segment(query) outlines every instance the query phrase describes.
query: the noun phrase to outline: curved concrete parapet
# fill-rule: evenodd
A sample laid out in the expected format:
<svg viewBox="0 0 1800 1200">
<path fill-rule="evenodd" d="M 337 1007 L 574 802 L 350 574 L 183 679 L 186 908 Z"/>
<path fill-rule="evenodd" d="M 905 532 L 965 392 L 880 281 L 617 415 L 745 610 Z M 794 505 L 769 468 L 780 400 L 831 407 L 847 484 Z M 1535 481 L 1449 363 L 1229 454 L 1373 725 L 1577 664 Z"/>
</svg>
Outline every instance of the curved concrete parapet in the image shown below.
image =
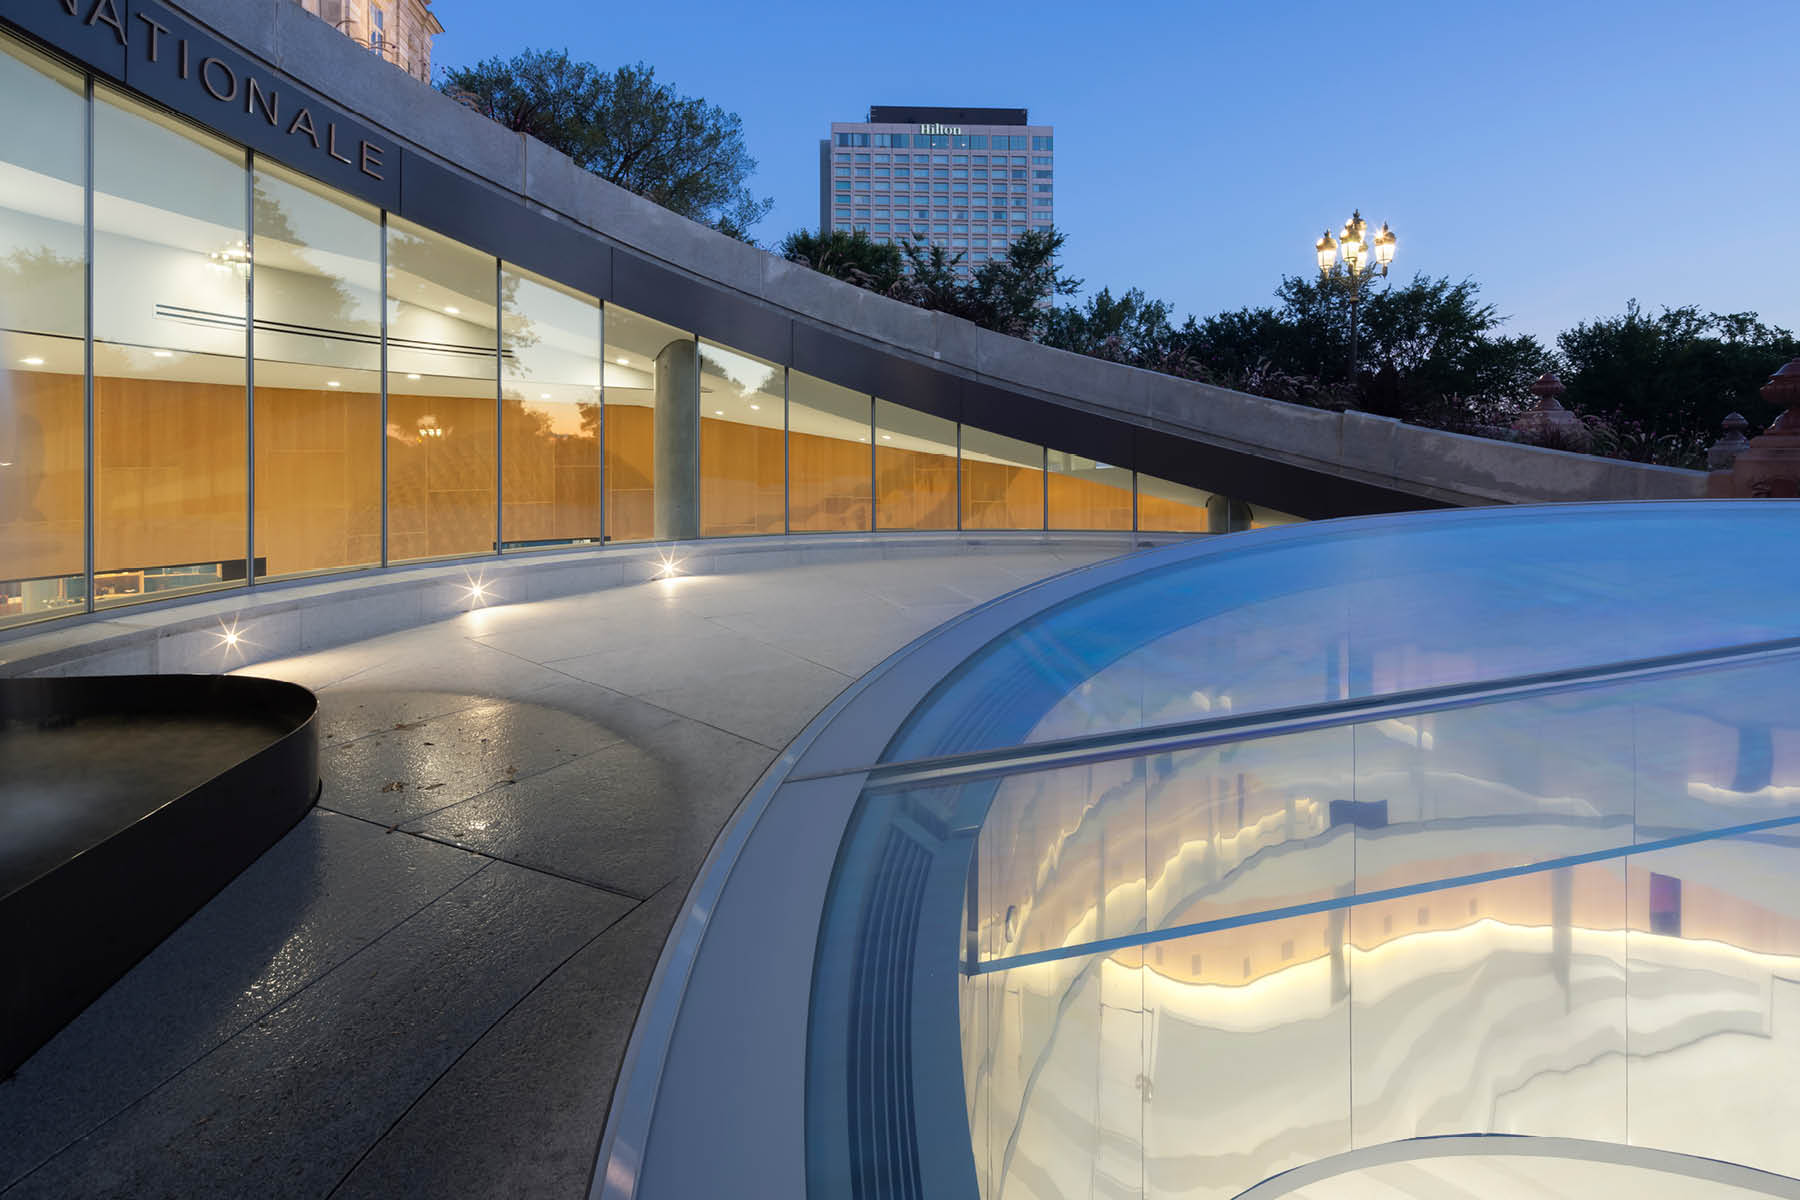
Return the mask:
<svg viewBox="0 0 1800 1200">
<path fill-rule="evenodd" d="M 4 1077 L 292 827 L 313 803 L 320 787 L 313 693 L 293 683 L 244 677 L 115 674 L 72 679 L 0 679 L 0 948 L 0 1078 Z"/>
<path fill-rule="evenodd" d="M 1025 406 L 1037 422 L 1076 426 L 1098 456 L 1126 430 L 1171 436 L 1164 470 L 1194 469 L 1218 491 L 1316 517 L 1406 507 L 1406 499 L 1446 505 L 1624 499 L 1703 497 L 1705 473 L 1598 458 L 1431 430 L 1361 413 L 1333 413 L 1200 384 L 1021 341 L 842 283 L 696 224 L 580 169 L 559 152 L 489 121 L 369 54 L 288 0 L 172 0 L 175 5 L 261 59 L 456 171 L 421 183 L 418 203 L 452 226 L 444 231 L 505 254 L 496 224 L 542 222 L 549 238 L 589 233 L 615 249 L 603 286 L 636 309 L 781 361 L 832 362 L 839 382 L 880 380 L 884 393 L 906 403 L 910 387 L 988 415 Z M 427 186 L 441 193 L 434 204 L 421 194 Z M 402 179 L 403 208 L 415 202 Z M 445 184 L 477 184 L 476 194 Z"/>
</svg>

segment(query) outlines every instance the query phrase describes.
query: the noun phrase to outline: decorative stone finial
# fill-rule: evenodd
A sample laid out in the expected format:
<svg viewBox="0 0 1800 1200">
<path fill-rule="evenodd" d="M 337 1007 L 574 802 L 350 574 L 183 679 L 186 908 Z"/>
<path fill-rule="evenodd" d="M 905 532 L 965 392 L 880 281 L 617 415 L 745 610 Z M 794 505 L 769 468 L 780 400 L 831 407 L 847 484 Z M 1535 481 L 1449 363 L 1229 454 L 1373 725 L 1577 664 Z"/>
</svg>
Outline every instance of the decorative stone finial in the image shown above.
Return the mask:
<svg viewBox="0 0 1800 1200">
<path fill-rule="evenodd" d="M 1725 432 L 1708 450 L 1708 470 L 1725 470 L 1730 468 L 1738 455 L 1749 444 L 1744 432 L 1750 423 L 1741 414 L 1733 412 L 1723 420 L 1722 425 Z"/>
<path fill-rule="evenodd" d="M 1530 392 L 1538 398 L 1537 411 L 1544 412 L 1564 411 L 1559 398 L 1566 391 L 1566 387 L 1554 373 L 1544 372 L 1529 388 Z"/>
</svg>

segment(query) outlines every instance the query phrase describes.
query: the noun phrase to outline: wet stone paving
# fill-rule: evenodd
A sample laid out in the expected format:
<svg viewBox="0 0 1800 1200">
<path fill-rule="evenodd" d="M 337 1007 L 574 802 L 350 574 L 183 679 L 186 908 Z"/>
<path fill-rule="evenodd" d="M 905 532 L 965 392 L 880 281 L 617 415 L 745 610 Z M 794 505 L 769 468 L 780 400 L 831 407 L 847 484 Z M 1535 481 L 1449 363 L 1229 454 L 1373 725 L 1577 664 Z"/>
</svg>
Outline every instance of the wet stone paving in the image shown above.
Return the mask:
<svg viewBox="0 0 1800 1200">
<path fill-rule="evenodd" d="M 321 800 L 302 822 L 0 1086 L 0 1197 L 583 1197 L 621 1057 L 665 935 L 713 838 L 778 751 L 844 687 L 909 641 L 977 603 L 1128 547 L 1055 543 L 665 580 L 552 600 L 480 608 L 449 621 L 243 669 L 308 685 L 320 696 Z"/>
</svg>

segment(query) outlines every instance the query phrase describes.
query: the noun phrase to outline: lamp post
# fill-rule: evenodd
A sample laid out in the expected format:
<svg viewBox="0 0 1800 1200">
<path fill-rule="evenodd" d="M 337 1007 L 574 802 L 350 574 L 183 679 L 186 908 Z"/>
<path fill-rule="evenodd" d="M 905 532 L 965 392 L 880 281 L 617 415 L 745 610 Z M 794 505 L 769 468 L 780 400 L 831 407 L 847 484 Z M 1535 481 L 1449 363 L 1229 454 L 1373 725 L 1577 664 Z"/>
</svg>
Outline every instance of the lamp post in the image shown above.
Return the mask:
<svg viewBox="0 0 1800 1200">
<path fill-rule="evenodd" d="M 1358 362 L 1358 330 L 1360 295 L 1363 285 L 1377 273 L 1385 278 L 1396 251 L 1397 239 L 1385 222 L 1370 240 L 1366 222 L 1355 209 L 1351 218 L 1346 222 L 1338 239 L 1334 240 L 1328 228 L 1315 247 L 1322 283 L 1332 278 L 1338 257 L 1341 252 L 1349 284 L 1351 315 L 1349 362 L 1349 377 L 1353 384 L 1356 378 Z"/>
</svg>

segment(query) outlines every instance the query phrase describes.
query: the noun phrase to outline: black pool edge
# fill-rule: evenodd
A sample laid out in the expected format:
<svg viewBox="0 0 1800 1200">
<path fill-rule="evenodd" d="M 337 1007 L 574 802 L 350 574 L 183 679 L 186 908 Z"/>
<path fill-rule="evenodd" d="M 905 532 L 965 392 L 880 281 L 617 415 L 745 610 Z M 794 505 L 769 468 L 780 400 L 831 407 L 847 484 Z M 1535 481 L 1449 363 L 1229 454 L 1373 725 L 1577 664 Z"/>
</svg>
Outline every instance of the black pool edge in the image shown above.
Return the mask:
<svg viewBox="0 0 1800 1200">
<path fill-rule="evenodd" d="M 310 809 L 319 795 L 317 700 L 309 690 L 293 683 L 252 677 L 196 675 L 132 675 L 53 678 L 0 679 L 0 719 L 52 721 L 61 717 L 181 712 L 256 715 L 281 729 L 267 745 L 184 794 L 169 798 L 139 820 L 94 844 L 78 849 L 54 868 L 0 898 L 0 1079 L 5 1078 L 289 830 Z"/>
</svg>

